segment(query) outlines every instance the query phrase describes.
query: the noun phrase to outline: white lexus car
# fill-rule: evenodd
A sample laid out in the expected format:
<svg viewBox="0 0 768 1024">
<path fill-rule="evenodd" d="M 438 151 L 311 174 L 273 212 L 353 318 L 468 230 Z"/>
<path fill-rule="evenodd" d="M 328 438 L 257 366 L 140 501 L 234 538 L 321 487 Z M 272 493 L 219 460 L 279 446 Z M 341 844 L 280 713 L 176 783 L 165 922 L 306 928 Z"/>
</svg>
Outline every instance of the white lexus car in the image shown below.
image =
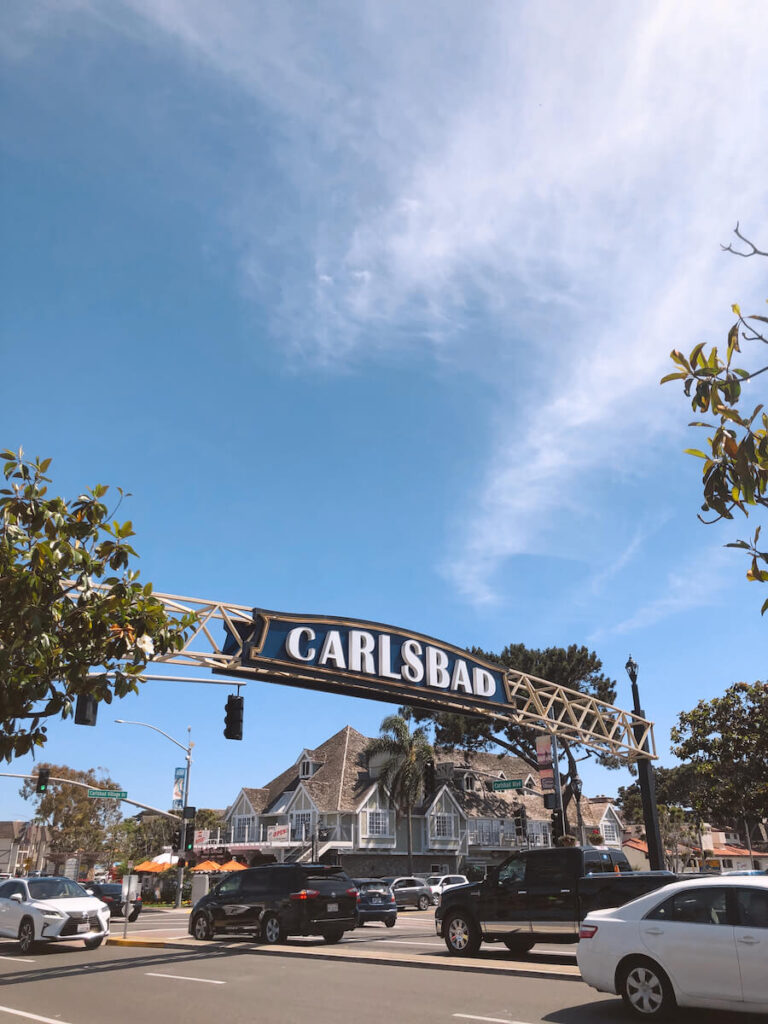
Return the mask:
<svg viewBox="0 0 768 1024">
<path fill-rule="evenodd" d="M 60 877 L 13 878 L 0 884 L 0 937 L 18 939 L 20 952 L 29 953 L 35 942 L 83 940 L 87 949 L 97 948 L 109 934 L 110 912 L 106 904 L 86 892 L 80 885 L 68 878 Z"/>
<path fill-rule="evenodd" d="M 581 925 L 577 957 L 583 980 L 599 991 L 620 994 L 627 1008 L 640 1018 L 651 1020 L 665 1016 L 675 1005 L 718 1009 L 723 1012 L 768 1013 L 768 877 L 738 876 L 697 876 L 665 886 L 622 906 L 590 913 Z"/>
</svg>

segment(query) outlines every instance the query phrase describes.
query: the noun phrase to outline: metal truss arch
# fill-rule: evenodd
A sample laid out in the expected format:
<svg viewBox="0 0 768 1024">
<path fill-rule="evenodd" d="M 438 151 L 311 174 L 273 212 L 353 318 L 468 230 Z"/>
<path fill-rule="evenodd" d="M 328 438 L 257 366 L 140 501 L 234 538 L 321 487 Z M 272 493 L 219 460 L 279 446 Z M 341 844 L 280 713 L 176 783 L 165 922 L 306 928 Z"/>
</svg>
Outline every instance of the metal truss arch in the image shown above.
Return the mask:
<svg viewBox="0 0 768 1024">
<path fill-rule="evenodd" d="M 617 757 L 627 763 L 657 757 L 652 722 L 592 696 L 513 669 L 503 672 L 507 703 L 481 709 L 458 693 L 426 693 L 394 699 L 435 710 L 477 715 L 551 734 L 559 739 L 579 743 L 600 753 Z M 303 675 L 299 665 L 294 671 L 274 670 L 268 673 L 248 664 L 251 639 L 247 633 L 254 625 L 254 610 L 249 606 L 160 593 L 153 594 L 172 615 L 190 614 L 195 616 L 196 624 L 180 650 L 152 658 L 152 665 L 164 664 L 211 671 L 218 676 L 232 676 L 231 680 L 197 676 L 180 677 L 146 672 L 145 679 L 243 686 L 249 680 L 276 683 L 304 688 L 327 689 L 309 675 Z M 393 702 L 392 694 L 367 691 L 351 686 L 344 691 L 371 699 Z"/>
</svg>

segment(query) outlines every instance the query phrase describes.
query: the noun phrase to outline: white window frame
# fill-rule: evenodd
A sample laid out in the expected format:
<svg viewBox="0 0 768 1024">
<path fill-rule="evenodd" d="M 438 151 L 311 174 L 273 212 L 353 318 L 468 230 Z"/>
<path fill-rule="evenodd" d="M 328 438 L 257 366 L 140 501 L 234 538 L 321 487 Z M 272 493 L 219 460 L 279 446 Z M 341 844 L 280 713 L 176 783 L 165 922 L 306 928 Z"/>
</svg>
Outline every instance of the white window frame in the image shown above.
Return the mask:
<svg viewBox="0 0 768 1024">
<path fill-rule="evenodd" d="M 449 813 L 436 813 L 432 815 L 432 837 L 440 839 L 454 839 L 456 835 L 455 821 L 456 823 L 456 815 Z"/>
<path fill-rule="evenodd" d="M 306 779 L 312 777 L 312 762 L 307 759 L 303 759 L 300 764 L 300 779 Z"/>
<path fill-rule="evenodd" d="M 620 841 L 620 832 L 618 826 L 614 820 L 605 820 L 601 823 L 600 830 L 607 844 L 618 844 Z"/>
<path fill-rule="evenodd" d="M 366 813 L 366 833 L 369 838 L 392 838 L 390 812 L 387 810 L 368 810 Z"/>
</svg>

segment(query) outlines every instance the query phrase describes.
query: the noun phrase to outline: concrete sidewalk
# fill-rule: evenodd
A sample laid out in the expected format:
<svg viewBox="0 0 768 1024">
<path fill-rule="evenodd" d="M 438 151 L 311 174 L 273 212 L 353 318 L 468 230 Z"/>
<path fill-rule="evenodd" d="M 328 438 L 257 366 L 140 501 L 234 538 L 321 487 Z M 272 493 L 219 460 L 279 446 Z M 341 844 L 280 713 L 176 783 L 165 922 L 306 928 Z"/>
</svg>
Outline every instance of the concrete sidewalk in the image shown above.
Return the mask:
<svg viewBox="0 0 768 1024">
<path fill-rule="evenodd" d="M 298 938 L 276 947 L 268 947 L 253 943 L 251 939 L 245 938 L 238 940 L 217 939 L 203 942 L 193 939 L 190 935 L 178 936 L 158 929 L 155 933 L 147 932 L 126 938 L 112 936 L 106 941 L 109 945 L 153 948 L 202 950 L 212 946 L 263 956 L 285 956 L 350 962 L 377 963 L 425 968 L 436 970 L 461 971 L 534 977 L 546 976 L 577 981 L 581 980 L 578 966 L 571 964 L 554 964 L 507 960 L 502 953 L 497 959 L 481 958 L 456 958 L 445 952 L 408 953 L 354 949 L 342 942 L 337 947 L 318 943 L 313 939 L 306 943 Z"/>
</svg>

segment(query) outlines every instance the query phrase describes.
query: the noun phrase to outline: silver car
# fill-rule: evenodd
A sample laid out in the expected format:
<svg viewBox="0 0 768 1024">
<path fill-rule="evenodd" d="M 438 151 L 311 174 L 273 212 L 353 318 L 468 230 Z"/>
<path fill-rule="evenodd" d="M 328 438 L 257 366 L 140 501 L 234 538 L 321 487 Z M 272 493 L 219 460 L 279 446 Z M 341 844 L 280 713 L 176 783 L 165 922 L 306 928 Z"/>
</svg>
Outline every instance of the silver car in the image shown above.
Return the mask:
<svg viewBox="0 0 768 1024">
<path fill-rule="evenodd" d="M 420 910 L 426 910 L 433 902 L 431 890 L 424 880 L 413 876 L 403 876 L 399 877 L 389 877 L 382 880 L 390 887 L 395 897 L 398 908 L 412 906 Z"/>
</svg>

